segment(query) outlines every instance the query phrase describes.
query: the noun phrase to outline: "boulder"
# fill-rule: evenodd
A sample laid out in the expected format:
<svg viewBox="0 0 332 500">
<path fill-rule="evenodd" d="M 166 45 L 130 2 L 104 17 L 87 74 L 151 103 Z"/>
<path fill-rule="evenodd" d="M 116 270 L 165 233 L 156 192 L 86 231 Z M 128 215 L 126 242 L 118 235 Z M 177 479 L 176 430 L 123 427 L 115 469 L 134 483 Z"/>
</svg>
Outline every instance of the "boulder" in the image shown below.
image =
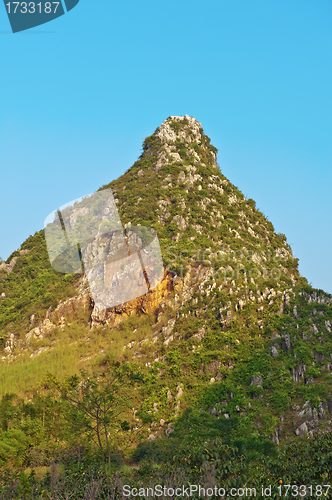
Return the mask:
<svg viewBox="0 0 332 500">
<path fill-rule="evenodd" d="M 262 377 L 260 376 L 253 376 L 251 379 L 251 381 L 250 386 L 253 387 L 255 385 L 257 385 L 257 387 L 262 387 L 263 381 Z"/>
<path fill-rule="evenodd" d="M 296 436 L 306 434 L 308 433 L 308 428 L 306 422 L 303 422 L 295 431 Z"/>
<path fill-rule="evenodd" d="M 15 346 L 15 336 L 13 333 L 9 333 L 5 344 L 4 352 L 8 355 L 12 354 L 13 351 Z"/>
<path fill-rule="evenodd" d="M 283 339 L 282 346 L 283 350 L 288 351 L 291 349 L 291 345 L 290 336 L 289 334 L 286 334 Z"/>
<path fill-rule="evenodd" d="M 309 420 L 313 418 L 313 415 L 312 410 L 310 406 L 305 406 L 304 404 L 303 408 L 304 408 L 300 413 L 299 411 L 298 416 L 302 418 L 307 418 L 305 419 Z"/>
<path fill-rule="evenodd" d="M 277 357 L 279 353 L 278 352 L 277 348 L 273 345 L 270 349 L 270 353 L 272 357 Z"/>
<path fill-rule="evenodd" d="M 326 411 L 323 406 L 322 402 L 320 402 L 318 406 L 318 417 L 321 419 L 325 416 L 326 412 Z"/>
<path fill-rule="evenodd" d="M 177 392 L 176 399 L 180 399 L 182 397 L 183 393 L 183 391 L 182 384 L 181 384 L 177 386 Z"/>
</svg>

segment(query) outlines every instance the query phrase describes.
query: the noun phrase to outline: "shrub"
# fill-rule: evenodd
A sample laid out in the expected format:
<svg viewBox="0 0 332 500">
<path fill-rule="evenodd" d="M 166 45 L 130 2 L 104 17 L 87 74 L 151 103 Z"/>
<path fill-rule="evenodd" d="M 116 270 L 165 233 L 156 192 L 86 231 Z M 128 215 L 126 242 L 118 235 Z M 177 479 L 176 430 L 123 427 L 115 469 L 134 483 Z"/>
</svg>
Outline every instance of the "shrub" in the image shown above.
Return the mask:
<svg viewBox="0 0 332 500">
<path fill-rule="evenodd" d="M 178 444 L 174 442 L 174 440 L 159 439 L 155 442 L 150 442 L 140 443 L 134 451 L 131 456 L 131 460 L 134 462 L 146 462 L 151 463 L 171 462 L 174 454 L 177 450 Z"/>
</svg>

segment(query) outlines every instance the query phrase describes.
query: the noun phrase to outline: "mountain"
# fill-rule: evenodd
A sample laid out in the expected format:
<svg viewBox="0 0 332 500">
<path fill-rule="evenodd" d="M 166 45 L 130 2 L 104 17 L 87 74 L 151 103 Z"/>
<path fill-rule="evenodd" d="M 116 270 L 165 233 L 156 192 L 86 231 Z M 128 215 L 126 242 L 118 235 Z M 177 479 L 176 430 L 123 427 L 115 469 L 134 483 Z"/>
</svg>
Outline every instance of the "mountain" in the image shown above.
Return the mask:
<svg viewBox="0 0 332 500">
<path fill-rule="evenodd" d="M 28 400 L 47 371 L 61 378 L 77 373 L 82 368 L 100 369 L 115 360 L 126 360 L 138 365 L 149 381 L 135 402 L 154 418 L 145 424 L 145 437 L 153 441 L 159 436 L 185 435 L 189 440 L 198 432 L 206 436 L 231 434 L 234 438 L 259 433 L 278 444 L 331 429 L 332 399 L 331 379 L 332 347 L 332 297 L 321 290 L 314 290 L 299 273 L 298 263 L 284 235 L 276 233 L 272 224 L 251 199 L 247 199 L 222 173 L 217 162 L 217 153 L 196 118 L 169 116 L 144 143 L 141 157 L 119 178 L 99 189 L 112 189 L 123 227 L 140 226 L 152 227 L 158 235 L 164 266 L 164 278 L 158 286 L 141 297 L 103 311 L 95 306 L 86 276 L 58 273 L 50 266 L 43 230 L 31 236 L 0 267 L 0 333 L 3 349 L 0 371 L 0 396 L 12 391 Z"/>
</svg>

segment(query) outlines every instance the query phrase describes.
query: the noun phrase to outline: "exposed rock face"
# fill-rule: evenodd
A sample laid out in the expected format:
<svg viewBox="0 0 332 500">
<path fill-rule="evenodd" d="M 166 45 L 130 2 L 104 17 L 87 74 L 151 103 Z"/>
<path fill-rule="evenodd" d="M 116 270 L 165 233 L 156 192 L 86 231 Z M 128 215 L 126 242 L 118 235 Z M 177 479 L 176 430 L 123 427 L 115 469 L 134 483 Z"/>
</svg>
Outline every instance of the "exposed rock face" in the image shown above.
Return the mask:
<svg viewBox="0 0 332 500">
<path fill-rule="evenodd" d="M 162 144 L 161 150 L 158 153 L 158 159 L 156 163 L 156 170 L 160 170 L 163 166 L 177 162 L 182 161 L 181 157 L 176 150 L 175 142 L 180 141 L 187 144 L 187 146 L 190 150 L 190 154 L 199 160 L 199 157 L 195 149 L 190 149 L 191 142 L 202 146 L 203 134 L 202 125 L 194 118 L 187 115 L 183 116 L 172 116 L 164 122 L 162 124 L 156 131 L 156 135 L 160 140 Z M 188 180 L 183 179 L 179 181 L 186 183 L 187 181 L 191 185 L 198 179 L 189 170 Z M 212 153 L 214 160 L 214 165 L 217 169 L 216 158 L 216 154 Z M 192 166 L 193 171 L 196 169 Z M 191 175 L 193 179 L 189 179 Z"/>
<path fill-rule="evenodd" d="M 0 265 L 0 272 L 3 271 L 7 272 L 8 274 L 11 273 L 18 259 L 18 257 L 13 257 L 10 262 L 11 263 L 7 264 L 4 262 L 3 261 Z M 26 250 L 28 249 L 24 250 L 19 250 L 20 255 L 24 255 L 30 252 L 30 250 Z M 4 296 L 3 298 L 5 298 Z"/>
<path fill-rule="evenodd" d="M 305 401 L 307 402 L 303 405 L 303 409 L 302 411 L 298 413 L 298 416 L 308 419 L 311 419 L 313 415 L 312 414 L 312 410 L 309 404 L 309 401 Z"/>
<path fill-rule="evenodd" d="M 49 317 L 50 321 L 58 325 L 62 324 L 64 319 L 66 323 L 69 323 L 77 317 L 80 312 L 84 312 L 88 313 L 92 307 L 92 302 L 91 298 L 87 295 L 83 295 L 79 294 L 63 302 L 60 302 L 58 306 L 54 311 L 49 313 Z"/>
<path fill-rule="evenodd" d="M 317 409 L 311 407 L 309 401 L 307 401 L 303 404 L 301 412 L 298 405 L 293 405 L 293 410 L 298 411 L 297 416 L 304 420 L 299 426 L 299 422 L 295 419 L 292 424 L 296 426 L 295 433 L 297 435 L 301 435 L 308 434 L 308 436 L 312 437 L 316 434 L 326 431 L 331 431 L 331 420 L 326 420 L 327 412 L 331 413 L 332 407 L 330 400 L 327 402 L 320 402 Z"/>
<path fill-rule="evenodd" d="M 35 314 L 30 317 L 30 326 L 34 327 L 25 335 L 28 342 L 33 338 L 42 339 L 46 333 L 57 327 L 63 327 L 71 322 L 80 315 L 85 317 L 90 320 L 91 326 L 106 325 L 111 326 L 116 326 L 126 317 L 143 313 L 148 313 L 155 312 L 158 320 L 158 311 L 164 309 L 163 305 L 167 302 L 175 312 L 182 304 L 187 302 L 190 298 L 196 285 L 206 283 L 210 276 L 211 270 L 200 265 L 193 274 L 191 267 L 183 279 L 179 277 L 172 271 L 165 272 L 165 277 L 159 285 L 144 295 L 121 305 L 99 311 L 96 307 L 91 296 L 87 279 L 84 277 L 79 281 L 78 294 L 58 304 L 57 308 L 53 311 L 49 310 L 46 318 L 36 326 L 37 318 Z M 166 345 L 173 340 L 172 332 L 176 319 L 171 317 L 167 326 L 162 328 L 160 332 L 165 338 Z M 203 328 L 202 332 L 199 332 L 197 338 L 200 340 L 204 337 L 205 329 Z M 174 298 L 170 299 L 173 291 L 175 293 Z"/>
<path fill-rule="evenodd" d="M 298 366 L 293 369 L 292 378 L 293 382 L 294 382 L 298 383 L 299 381 L 304 379 L 304 377 L 306 370 L 306 365 L 304 364 Z"/>
<path fill-rule="evenodd" d="M 318 293 L 315 291 L 308 296 L 308 303 L 317 302 L 315 303 L 322 304 L 332 304 L 332 298 L 330 298 L 324 295 L 320 296 L 319 297 Z"/>
<path fill-rule="evenodd" d="M 148 313 L 154 312 L 162 301 L 173 291 L 176 285 L 176 278 L 174 273 L 168 273 L 162 282 L 155 288 L 148 293 L 131 301 L 125 303 L 110 309 L 105 309 L 101 311 L 94 307 L 91 315 L 92 325 L 101 325 L 99 324 L 115 326 L 120 322 L 122 318 L 133 314 Z"/>
<path fill-rule="evenodd" d="M 202 125 L 194 118 L 192 118 L 187 115 L 183 116 L 171 116 L 170 119 L 172 121 L 166 120 L 159 128 L 156 133 L 163 143 L 174 143 L 178 139 L 188 143 L 196 141 L 199 145 L 202 140 L 202 133 L 201 135 Z M 185 119 L 188 123 L 188 128 L 191 134 L 190 134 L 185 130 L 181 130 L 177 133 L 171 125 L 171 121 L 182 124 Z"/>
<path fill-rule="evenodd" d="M 166 272 L 166 276 L 159 285 L 148 293 L 124 304 L 103 311 L 99 311 L 94 307 L 91 315 L 92 325 L 105 324 L 113 326 L 117 325 L 122 318 L 132 314 L 149 313 L 156 311 L 158 318 L 158 311 L 166 300 L 171 307 L 175 311 L 190 299 L 193 293 L 194 289 L 199 283 L 204 284 L 209 278 L 211 274 L 211 270 L 202 266 L 191 268 L 190 265 L 188 271 L 183 279 L 171 271 Z M 163 332 L 168 338 L 174 325 L 174 321 L 169 331 L 164 330 Z M 172 292 L 174 292 L 174 297 L 172 301 L 170 297 Z"/>
<path fill-rule="evenodd" d="M 71 322 L 81 314 L 90 319 L 92 325 L 105 325 L 116 326 L 123 318 L 132 314 L 149 313 L 155 311 L 163 299 L 168 296 L 174 288 L 175 282 L 175 278 L 174 273 L 169 273 L 166 277 L 155 289 L 139 298 L 128 302 L 123 305 L 100 311 L 95 307 L 88 286 L 86 278 L 82 278 L 78 295 L 59 303 L 57 307 L 54 311 L 49 311 L 45 320 L 36 327 L 29 331 L 26 337 L 28 342 L 32 337 L 41 338 L 49 331 L 57 326 L 63 326 Z M 33 314 L 30 322 L 31 326 L 35 324 L 35 319 Z"/>
<path fill-rule="evenodd" d="M 30 316 L 29 323 L 32 328 L 26 335 L 26 340 L 28 344 L 32 338 L 41 339 L 50 331 L 57 327 L 63 327 L 67 324 L 69 324 L 80 316 L 84 316 L 88 322 L 93 308 L 93 303 L 90 294 L 88 284 L 86 278 L 84 277 L 80 280 L 77 295 L 64 301 L 60 301 L 54 312 L 51 307 L 47 312 L 46 318 L 38 323 L 38 314 L 36 313 Z"/>
<path fill-rule="evenodd" d="M 29 342 L 32 338 L 43 339 L 46 333 L 54 329 L 56 325 L 51 322 L 47 317 L 40 325 L 30 330 L 26 336 L 26 341 Z"/>
</svg>

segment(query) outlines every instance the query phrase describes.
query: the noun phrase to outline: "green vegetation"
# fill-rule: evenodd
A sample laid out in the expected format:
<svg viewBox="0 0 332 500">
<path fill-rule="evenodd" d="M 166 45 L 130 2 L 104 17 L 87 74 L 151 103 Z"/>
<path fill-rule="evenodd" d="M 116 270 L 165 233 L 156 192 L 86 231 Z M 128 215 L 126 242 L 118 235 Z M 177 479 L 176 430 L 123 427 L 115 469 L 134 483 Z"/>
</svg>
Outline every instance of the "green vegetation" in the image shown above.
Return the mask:
<svg viewBox="0 0 332 500">
<path fill-rule="evenodd" d="M 287 446 L 278 453 L 271 443 L 256 436 L 227 445 L 218 439 L 183 448 L 178 442 L 173 442 L 171 447 L 164 442 L 154 443 L 137 449 L 132 456 L 138 463 L 129 462 L 125 465 L 120 455 L 113 455 L 114 466 L 105 473 L 101 470 L 98 458 L 86 450 L 81 450 L 81 456 L 75 455 L 69 456 L 65 466 L 60 466 L 53 462 L 48 470 L 38 469 L 28 469 L 17 476 L 12 472 L 8 471 L 0 477 L 0 482 L 3 498 L 14 499 L 52 498 L 59 499 L 68 497 L 84 499 L 88 493 L 90 499 L 102 499 L 119 498 L 132 492 L 144 497 L 148 488 L 156 489 L 160 484 L 163 494 L 161 498 L 172 496 L 171 492 L 175 487 L 186 488 L 192 485 L 191 498 L 200 498 L 195 489 L 196 485 L 210 491 L 209 498 L 217 499 L 229 492 L 236 498 L 243 496 L 243 491 L 247 491 L 247 495 L 262 498 L 270 497 L 276 499 L 290 491 L 294 496 L 300 492 L 316 498 L 323 496 L 330 498 L 329 485 L 331 480 L 332 460 L 331 450 L 332 434 L 325 434 L 318 438 Z"/>
<path fill-rule="evenodd" d="M 159 237 L 165 269 L 177 273 L 166 296 L 151 313 L 122 315 L 119 323 L 91 327 L 93 303 L 80 301 L 80 275 L 59 274 L 50 267 L 43 231 L 32 236 L 5 262 L 13 267 L 10 272 L 3 265 L 0 271 L 0 335 L 2 351 L 0 370 L 0 468 L 3 472 L 2 484 L 8 498 L 61 498 L 70 490 L 73 498 L 83 498 L 88 490 L 91 498 L 114 498 L 125 484 L 148 486 L 160 480 L 161 484 L 202 480 L 204 484 L 236 485 L 285 484 L 317 484 L 330 478 L 331 460 L 328 449 L 330 442 L 329 415 L 332 411 L 332 380 L 330 375 L 332 314 L 331 297 L 320 290 L 314 290 L 299 273 L 298 264 L 284 235 L 275 233 L 272 224 L 251 199 L 246 200 L 242 193 L 224 177 L 216 163 L 216 150 L 202 131 L 200 139 L 190 128 L 188 120 L 169 120 L 170 128 L 180 136 L 166 148 L 157 131 L 144 141 L 142 155 L 124 175 L 101 188 L 112 188 L 122 223 L 154 227 Z M 302 432 L 294 433 L 306 420 L 315 424 Z M 301 417 L 306 402 L 310 405 L 311 417 Z M 59 308 L 69 297 L 77 297 L 66 309 Z"/>
<path fill-rule="evenodd" d="M 75 294 L 75 285 L 78 279 L 77 275 L 65 275 L 55 272 L 50 265 L 45 240 L 44 231 L 40 231 L 26 240 L 21 248 L 29 253 L 22 255 L 16 251 L 5 261 L 8 265 L 14 257 L 18 259 L 11 274 L 0 270 L 0 292 L 5 294 L 6 298 L 0 302 L 0 330 L 2 340 L 6 339 L 8 331 L 13 331 L 21 334 L 29 328 L 29 317 L 38 311 L 39 318 L 44 320 L 47 310 L 51 307 L 56 307 L 59 301 Z"/>
</svg>

